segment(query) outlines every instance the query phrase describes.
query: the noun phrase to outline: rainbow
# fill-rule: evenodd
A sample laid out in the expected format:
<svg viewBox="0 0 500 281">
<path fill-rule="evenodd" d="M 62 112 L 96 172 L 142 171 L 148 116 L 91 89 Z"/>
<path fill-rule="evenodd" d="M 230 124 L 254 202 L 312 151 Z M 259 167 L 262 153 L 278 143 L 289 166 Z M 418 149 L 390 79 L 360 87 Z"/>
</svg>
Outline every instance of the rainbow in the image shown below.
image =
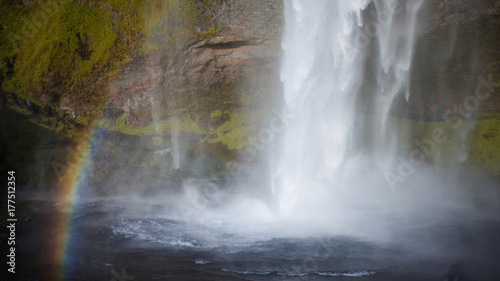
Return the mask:
<svg viewBox="0 0 500 281">
<path fill-rule="evenodd" d="M 73 150 L 73 158 L 67 164 L 63 175 L 60 179 L 57 186 L 59 191 L 56 197 L 57 202 L 63 202 L 57 206 L 57 211 L 54 215 L 54 225 L 51 229 L 56 229 L 55 236 L 48 243 L 47 247 L 47 252 L 53 253 L 50 258 L 48 267 L 46 273 L 42 280 L 68 280 L 73 261 L 76 253 L 72 253 L 73 249 L 72 240 L 74 236 L 75 223 L 73 219 L 78 203 L 84 198 L 85 180 L 88 178 L 89 166 L 93 149 L 99 141 L 100 136 L 98 126 L 92 126 L 86 133 L 87 138 L 76 146 Z M 179 8 L 179 2 L 175 1 L 164 2 L 155 0 L 155 4 L 149 6 L 145 13 L 149 14 L 145 23 L 146 27 L 146 33 L 150 32 L 169 17 L 169 13 L 175 13 Z"/>
<path fill-rule="evenodd" d="M 95 141 L 97 135 L 97 131 L 93 126 L 87 134 L 88 138 L 77 145 L 73 150 L 71 160 L 68 161 L 65 171 L 58 183 L 58 188 L 57 201 L 61 203 L 57 207 L 57 211 L 53 220 L 55 224 L 53 229 L 57 230 L 55 235 L 48 246 L 50 251 L 53 255 L 50 261 L 50 268 L 47 268 L 47 276 L 42 280 L 67 280 L 68 268 L 71 264 L 72 259 L 71 246 L 71 239 L 73 235 L 74 227 L 74 223 L 72 219 L 79 202 L 83 199 L 84 183 L 87 177 L 89 164 L 92 153 L 92 145 Z"/>
</svg>

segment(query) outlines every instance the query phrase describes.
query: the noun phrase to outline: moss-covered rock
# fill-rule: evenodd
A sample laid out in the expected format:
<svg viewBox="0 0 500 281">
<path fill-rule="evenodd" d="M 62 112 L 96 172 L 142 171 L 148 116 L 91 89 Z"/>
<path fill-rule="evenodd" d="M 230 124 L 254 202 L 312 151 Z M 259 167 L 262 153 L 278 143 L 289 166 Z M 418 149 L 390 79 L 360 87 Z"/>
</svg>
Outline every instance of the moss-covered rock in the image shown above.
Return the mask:
<svg viewBox="0 0 500 281">
<path fill-rule="evenodd" d="M 491 175 L 500 176 L 500 119 L 491 119 L 489 120 L 483 120 L 479 121 L 471 135 L 470 153 L 469 154 L 471 163 L 477 168 Z"/>
</svg>

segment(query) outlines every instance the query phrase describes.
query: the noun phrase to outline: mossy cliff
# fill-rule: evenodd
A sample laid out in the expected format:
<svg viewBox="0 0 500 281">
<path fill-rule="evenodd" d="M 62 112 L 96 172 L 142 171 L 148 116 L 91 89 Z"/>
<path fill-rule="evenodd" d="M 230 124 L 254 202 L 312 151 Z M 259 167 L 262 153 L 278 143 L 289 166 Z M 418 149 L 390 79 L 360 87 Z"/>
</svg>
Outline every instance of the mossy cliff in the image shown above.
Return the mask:
<svg viewBox="0 0 500 281">
<path fill-rule="evenodd" d="M 237 0 L 71 0 L 0 0 L 0 67 L 2 130 L 10 133 L 2 135 L 1 153 L 5 159 L 2 169 L 20 169 L 32 175 L 41 186 L 58 178 L 50 167 L 55 163 L 65 162 L 68 149 L 77 142 L 88 141 L 90 128 L 96 128 L 102 137 L 100 152 L 92 158 L 95 185 L 114 185 L 107 175 L 126 170 L 126 165 L 149 170 L 135 178 L 152 186 L 161 185 L 150 178 L 178 183 L 189 176 L 212 177 L 224 172 L 223 163 L 241 160 L 241 151 L 251 145 L 265 120 L 281 102 L 281 91 L 278 74 L 281 51 L 281 38 L 284 25 L 282 0 L 241 1 Z M 396 127 L 406 128 L 406 136 L 425 139 L 435 126 L 429 111 L 429 106 L 438 105 L 445 111 L 453 110 L 451 116 L 458 117 L 468 112 L 456 112 L 454 107 L 473 95 L 479 77 L 499 81 L 500 8 L 496 1 L 443 1 L 428 1 L 425 8 L 430 16 L 415 49 L 415 59 L 412 65 L 409 101 L 403 98 L 394 100 L 391 111 Z M 495 84 L 487 101 L 481 103 L 468 120 L 480 120 L 467 144 L 471 153 L 468 162 L 492 174 L 499 175 L 497 114 L 500 110 L 499 85 Z M 171 152 L 174 142 L 181 142 L 181 158 L 191 165 L 175 169 L 174 156 Z M 359 99 L 358 110 L 368 113 L 373 96 L 368 89 Z M 134 178 L 135 173 L 123 173 L 116 177 L 123 183 Z M 370 78 L 367 74 L 364 88 L 369 89 Z M 22 151 L 22 157 L 17 157 L 13 151 Z M 27 99 L 35 105 L 28 108 Z M 370 14 L 371 5 L 365 13 Z"/>
<path fill-rule="evenodd" d="M 2 122 L 19 119 L 17 138 L 23 139 L 22 131 L 37 125 L 48 131 L 54 132 L 68 143 L 88 141 L 90 128 L 101 128 L 111 133 L 104 135 L 116 140 L 112 132 L 131 142 L 150 143 L 150 148 L 136 153 L 151 153 L 168 149 L 172 144 L 173 134 L 188 148 L 183 157 L 187 158 L 202 155 L 214 160 L 235 161 L 238 157 L 238 150 L 247 145 L 247 136 L 258 129 L 265 113 L 270 111 L 271 103 L 279 97 L 278 71 L 281 48 L 280 42 L 283 25 L 283 5 L 281 1 L 234 1 L 228 0 L 164 1 L 154 0 L 146 1 L 35 0 L 31 1 L 1 1 L 0 68 Z M 23 150 L 29 155 L 41 149 L 36 141 L 22 148 L 6 136 L 2 153 L 7 156 L 6 167 L 24 167 L 26 161 L 50 167 L 51 163 L 39 162 L 32 159 L 19 159 L 7 152 L 6 147 Z M 152 167 L 159 163 L 142 157 L 137 166 Z M 199 176 L 211 176 L 215 172 L 209 169 Z M 59 142 L 49 141 L 55 148 Z M 33 103 L 31 107 L 26 106 L 28 100 Z M 142 147 L 140 143 L 135 143 L 133 147 Z M 61 154 L 68 150 L 61 146 Z M 39 173 L 28 169 L 27 173 Z M 109 167 L 100 172 L 113 170 Z M 183 173 L 193 173 L 184 169 Z"/>
</svg>

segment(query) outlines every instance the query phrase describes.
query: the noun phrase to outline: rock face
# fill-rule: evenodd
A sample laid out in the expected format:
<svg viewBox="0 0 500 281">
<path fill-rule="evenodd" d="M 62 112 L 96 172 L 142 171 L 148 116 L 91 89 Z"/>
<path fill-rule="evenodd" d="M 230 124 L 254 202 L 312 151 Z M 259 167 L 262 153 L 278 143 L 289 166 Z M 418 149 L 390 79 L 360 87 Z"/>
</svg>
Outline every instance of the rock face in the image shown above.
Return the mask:
<svg viewBox="0 0 500 281">
<path fill-rule="evenodd" d="M 483 79 L 494 81 L 500 81 L 500 57 L 497 49 L 500 42 L 500 1 L 468 1 L 434 0 L 424 2 L 419 12 L 418 29 L 419 36 L 415 44 L 410 73 L 410 95 L 407 101 L 403 94 L 397 96 L 392 105 L 391 110 L 394 115 L 407 118 L 429 120 L 431 116 L 430 108 L 434 106 L 439 107 L 444 112 L 450 110 L 454 114 L 463 116 L 467 115 L 464 102 L 469 101 L 475 96 L 476 89 Z M 500 91 L 497 85 L 493 90 L 489 86 L 490 95 L 487 100 L 478 100 L 477 104 L 471 105 L 469 112 L 478 117 L 483 113 L 500 111 Z M 365 92 L 359 104 L 369 109 L 373 97 L 370 93 L 370 82 L 365 82 L 368 86 L 364 85 Z M 376 9 L 376 5 L 370 4 L 364 14 L 368 22 L 373 19 L 372 10 Z M 369 57 L 367 64 L 378 64 L 376 51 L 373 56 Z M 369 48 L 373 50 L 377 50 L 377 40 L 371 40 Z M 369 74 L 366 80 L 370 80 Z"/>
<path fill-rule="evenodd" d="M 210 10 L 211 16 L 217 23 L 218 31 L 215 35 L 207 38 L 202 36 L 186 41 L 186 44 L 177 50 L 160 52 L 154 55 L 137 57 L 127 68 L 124 74 L 117 80 L 110 84 L 109 90 L 113 105 L 125 111 L 127 124 L 134 126 L 146 126 L 153 121 L 168 120 L 179 118 L 190 119 L 202 128 L 211 128 L 209 114 L 215 111 L 247 112 L 256 109 L 262 97 L 270 98 L 277 81 L 281 48 L 280 44 L 283 25 L 283 4 L 281 0 L 239 1 L 230 1 L 214 2 Z"/>
<path fill-rule="evenodd" d="M 157 51 L 133 57 L 117 77 L 104 75 L 99 68 L 93 70 L 97 77 L 83 83 L 90 90 L 81 93 L 81 99 L 95 99 L 99 102 L 82 102 L 69 94 L 57 100 L 57 106 L 68 114 L 74 111 L 79 115 L 94 110 L 101 105 L 101 97 L 110 97 L 102 119 L 110 124 L 124 124 L 135 129 L 149 126 L 154 122 L 185 122 L 189 124 L 178 124 L 181 162 L 188 163 L 177 170 L 170 148 L 174 146 L 175 136 L 167 131 L 155 134 L 149 131 L 149 136 L 131 136 L 126 132 L 104 132 L 109 150 L 109 155 L 100 150 L 94 164 L 97 173 L 94 179 L 96 186 L 116 186 L 117 182 L 109 182 L 109 174 L 120 170 L 118 186 L 135 178 L 126 168 L 155 169 L 141 177 L 137 177 L 138 181 L 147 181 L 152 178 L 179 183 L 184 179 L 195 174 L 200 177 L 218 177 L 224 169 L 221 155 L 236 153 L 226 144 L 209 142 L 227 136 L 233 147 L 238 148 L 242 138 L 252 132 L 254 140 L 258 134 L 246 128 L 260 124 L 259 119 L 272 112 L 271 106 L 281 99 L 279 75 L 282 33 L 284 28 L 284 0 L 189 0 L 182 3 L 206 3 L 201 20 L 195 22 L 189 38 L 176 38 L 171 45 L 156 44 Z M 496 82 L 488 99 L 480 104 L 477 113 L 500 112 L 500 56 L 498 49 L 500 42 L 500 0 L 434 0 L 425 2 L 423 14 L 428 15 L 421 37 L 415 48 L 415 57 L 412 65 L 411 90 L 410 100 L 401 99 L 394 102 L 392 110 L 400 116 L 425 118 L 431 105 L 441 106 L 443 111 L 460 107 L 464 110 L 464 100 L 474 96 L 479 77 Z M 50 117 L 57 122 L 57 132 L 74 128 L 70 114 L 54 116 L 47 104 L 54 104 L 48 96 L 39 98 L 47 108 L 47 112 L 36 113 L 35 117 Z M 26 112 L 25 98 L 12 98 L 13 94 L 6 95 L 9 90 L 0 89 L 0 114 L 11 114 L 6 105 L 15 104 Z M 63 77 L 56 78 L 47 76 L 43 93 L 54 93 L 53 97 L 60 96 L 67 91 L 62 85 Z M 54 132 L 35 133 L 36 137 L 26 138 L 25 133 L 35 131 L 30 121 L 26 128 L 19 126 L 19 139 L 44 139 L 38 143 L 52 143 L 41 136 L 54 134 L 55 146 L 62 142 Z M 20 161 L 29 170 L 42 171 L 39 167 L 53 164 L 32 161 L 30 157 L 36 154 L 27 149 Z M 7 155 L 9 151 L 19 151 L 26 148 L 9 149 L 7 145 L 0 153 L 19 160 L 18 154 Z M 157 37 L 169 37 L 170 33 L 157 32 L 154 38 L 141 38 L 154 44 Z M 57 161 L 65 164 L 66 152 L 63 147 L 56 155 Z M 118 21 L 113 25 L 124 38 L 131 35 L 124 32 Z M 5 64 L 9 75 L 16 70 L 12 61 Z M 11 1 L 11 5 L 31 5 L 31 1 Z M 494 139 L 498 132 L 491 130 L 483 138 Z M 96 81 L 104 81 L 105 89 L 101 94 L 101 85 L 92 85 Z M 152 189 L 162 185 L 158 182 L 149 182 Z M 81 1 L 91 6 L 95 2 Z M 3 172 L 8 165 L 0 166 Z M 210 160 L 196 161 L 204 157 Z M 39 186 L 45 180 L 37 180 Z M 120 159 L 115 163 L 107 160 Z M 6 78 L 0 75 L 0 82 Z M 122 15 L 130 14 L 123 10 Z M 18 142 L 24 147 L 29 145 Z M 492 154 L 486 149 L 485 154 Z M 51 159 L 56 156 L 42 158 Z"/>
<path fill-rule="evenodd" d="M 281 39 L 284 26 L 284 9 L 282 0 L 270 0 L 248 1 L 212 1 L 212 6 L 205 13 L 209 22 L 197 22 L 194 28 L 202 35 L 178 42 L 173 50 L 166 47 L 153 54 L 135 57 L 119 77 L 108 85 L 111 113 L 105 116 L 111 124 L 120 118 L 128 126 L 142 128 L 161 122 L 172 122 L 180 132 L 181 144 L 187 133 L 199 134 L 199 148 L 193 141 L 190 145 L 190 151 L 207 151 L 207 145 L 213 145 L 212 140 L 219 146 L 213 147 L 211 157 L 233 160 L 238 159 L 238 153 L 232 149 L 248 146 L 259 132 L 250 128 L 259 123 L 272 111 L 271 106 L 281 99 L 279 72 L 281 53 Z M 401 95 L 392 103 L 392 114 L 400 117 L 421 120 L 431 120 L 432 116 L 429 110 L 432 106 L 440 107 L 443 113 L 451 110 L 453 116 L 469 116 L 482 118 L 482 114 L 500 111 L 500 87 L 496 85 L 487 100 L 480 100 L 475 109 L 467 111 L 464 102 L 474 97 L 480 76 L 487 80 L 500 81 L 500 63 L 497 49 L 500 42 L 500 1 L 442 1 L 426 1 L 421 12 L 429 17 L 421 20 L 421 35 L 415 46 L 410 79 L 410 96 L 408 101 Z M 171 145 L 169 134 L 173 131 L 155 132 L 167 140 L 157 150 L 166 149 Z M 373 97 L 368 90 L 360 100 L 369 108 Z M 209 26 L 217 26 L 216 34 L 206 35 Z M 367 17 L 376 5 L 369 5 L 366 12 Z M 376 40 L 372 40 L 374 50 Z"/>
<path fill-rule="evenodd" d="M 493 17 L 498 16 L 500 12 L 500 1 L 494 0 L 477 0 L 473 1 L 467 0 L 436 0 L 432 2 L 432 18 L 428 27 L 430 30 L 454 28 L 458 25 L 466 25 L 483 20 L 487 21 Z"/>
<path fill-rule="evenodd" d="M 464 102 L 474 96 L 481 78 L 494 81 L 500 81 L 500 57 L 497 50 L 500 39 L 500 1 L 465 1 L 438 0 L 427 3 L 424 8 L 430 16 L 425 27 L 424 32 L 416 46 L 414 65 L 412 69 L 412 92 L 408 106 L 410 112 L 428 113 L 429 108 L 433 105 L 442 106 L 443 112 L 450 110 L 458 114 L 457 108 L 464 110 Z M 494 88 L 487 100 L 480 100 L 476 108 L 470 113 L 480 113 L 500 111 L 500 97 L 498 88 Z"/>
<path fill-rule="evenodd" d="M 233 1 L 214 1 L 209 11 L 211 24 L 215 21 L 218 30 L 214 37 L 201 36 L 189 40 L 177 50 L 136 58 L 122 75 L 110 85 L 109 90 L 113 105 L 125 111 L 127 124 L 134 126 L 145 126 L 155 121 L 182 117 L 197 123 L 201 128 L 215 129 L 209 117 L 211 112 L 228 110 L 234 112 L 252 110 L 281 95 L 273 95 L 279 88 L 278 71 L 281 52 L 280 42 L 284 25 L 283 2 L 279 0 Z M 470 77 L 493 75 L 495 81 L 500 70 L 496 47 L 500 40 L 500 1 L 463 1 L 442 0 L 426 2 L 423 9 L 429 16 L 424 27 L 423 35 L 417 44 L 412 80 L 411 98 L 408 104 L 402 101 L 394 103 L 394 112 L 425 112 L 432 104 L 440 104 L 446 109 L 460 103 L 474 90 Z M 481 110 L 495 111 L 500 109 L 500 98 L 494 97 L 482 105 Z M 196 30 L 207 30 L 199 22 Z"/>
</svg>

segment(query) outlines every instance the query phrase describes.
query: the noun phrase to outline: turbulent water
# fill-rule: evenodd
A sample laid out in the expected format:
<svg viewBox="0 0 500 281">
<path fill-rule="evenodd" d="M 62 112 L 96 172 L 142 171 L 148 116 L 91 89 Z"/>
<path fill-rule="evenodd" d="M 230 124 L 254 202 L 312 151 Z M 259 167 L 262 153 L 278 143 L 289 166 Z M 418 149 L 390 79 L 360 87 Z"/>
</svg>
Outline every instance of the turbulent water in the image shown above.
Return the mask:
<svg viewBox="0 0 500 281">
<path fill-rule="evenodd" d="M 477 216 L 464 209 L 449 209 L 457 219 L 436 221 L 433 213 L 410 226 L 405 224 L 406 214 L 393 214 L 390 218 L 398 227 L 389 241 L 377 242 L 353 236 L 317 234 L 312 236 L 291 236 L 268 229 L 254 229 L 245 222 L 245 226 L 229 222 L 209 220 L 195 222 L 168 218 L 168 206 L 147 201 L 131 201 L 129 197 L 76 203 L 74 213 L 67 214 L 72 226 L 64 261 L 63 280 L 438 280 L 453 280 L 458 276 L 460 280 L 494 280 L 498 273 L 496 266 L 500 252 L 499 243 L 500 226 L 490 218 Z M 57 280 L 60 273 L 48 271 L 51 267 L 50 261 L 56 249 L 47 246 L 65 229 L 54 227 L 62 202 L 38 201 L 29 201 L 31 208 L 25 212 L 25 216 L 35 218 L 36 223 L 20 223 L 17 228 L 17 253 L 18 261 L 16 279 L 2 272 L 3 280 Z"/>
</svg>

